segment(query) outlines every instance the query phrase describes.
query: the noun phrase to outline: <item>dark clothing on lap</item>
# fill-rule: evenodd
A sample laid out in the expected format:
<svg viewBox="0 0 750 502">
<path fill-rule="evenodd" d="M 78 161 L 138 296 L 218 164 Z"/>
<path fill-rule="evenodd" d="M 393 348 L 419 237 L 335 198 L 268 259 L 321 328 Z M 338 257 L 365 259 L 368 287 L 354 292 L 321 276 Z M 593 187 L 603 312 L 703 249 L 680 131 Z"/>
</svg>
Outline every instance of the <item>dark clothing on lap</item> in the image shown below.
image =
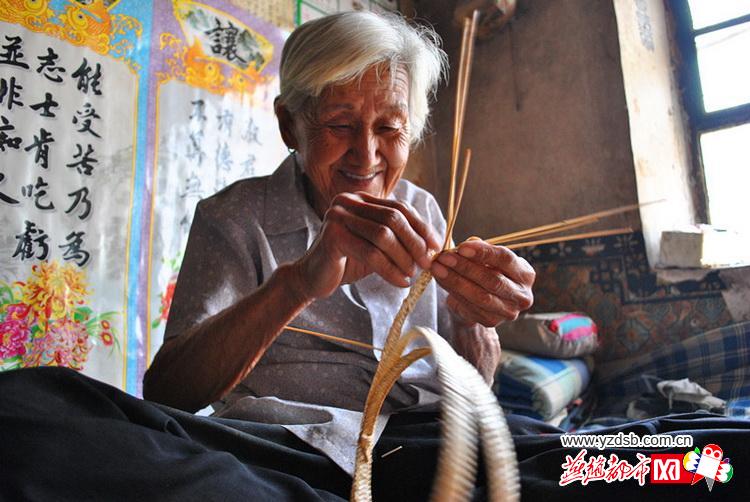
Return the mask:
<svg viewBox="0 0 750 502">
<path fill-rule="evenodd" d="M 68 369 L 40 368 L 0 373 L 0 500 L 216 500 L 269 501 L 348 500 L 351 478 L 325 457 L 280 426 L 198 416 L 142 400 Z M 692 434 L 695 448 L 713 442 L 723 447 L 736 472 L 728 484 L 716 483 L 709 494 L 705 482 L 695 485 L 638 485 L 636 481 L 576 483 L 561 488 L 558 484 L 566 454 L 573 456 L 580 450 L 561 448 L 558 429 L 526 417 L 508 416 L 522 475 L 523 500 L 599 500 L 616 495 L 621 500 L 745 500 L 750 486 L 750 422 L 705 414 L 691 414 L 665 417 L 602 430 L 596 434 L 614 434 L 618 432 Z M 375 449 L 373 479 L 376 500 L 420 501 L 428 499 L 439 446 L 439 422 L 434 414 L 393 415 Z M 613 453 L 635 465 L 637 452 L 648 454 L 663 450 L 606 449 L 589 451 L 589 455 Z M 484 499 L 482 465 L 475 500 Z M 400 446 L 399 450 L 381 459 L 383 454 Z"/>
</svg>

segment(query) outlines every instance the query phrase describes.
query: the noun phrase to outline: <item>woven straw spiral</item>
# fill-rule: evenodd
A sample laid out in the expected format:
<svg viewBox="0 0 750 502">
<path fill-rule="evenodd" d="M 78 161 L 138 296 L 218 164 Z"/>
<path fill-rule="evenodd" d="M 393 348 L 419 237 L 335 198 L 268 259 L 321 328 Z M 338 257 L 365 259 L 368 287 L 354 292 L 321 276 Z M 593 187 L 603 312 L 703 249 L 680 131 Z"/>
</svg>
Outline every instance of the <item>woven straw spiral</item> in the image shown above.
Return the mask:
<svg viewBox="0 0 750 502">
<path fill-rule="evenodd" d="M 442 439 L 436 475 L 433 485 L 431 499 L 436 502 L 461 501 L 469 500 L 473 490 L 477 467 L 478 445 L 481 438 L 486 463 L 489 501 L 514 501 L 520 499 L 518 468 L 511 436 L 501 409 L 494 395 L 475 368 L 464 359 L 457 355 L 447 341 L 428 328 L 416 327 L 401 337 L 401 329 L 406 318 L 413 309 L 432 277 L 428 272 L 423 272 L 409 292 L 392 325 L 366 401 L 357 448 L 355 471 L 350 500 L 357 502 L 368 502 L 372 500 L 371 484 L 375 423 L 387 395 L 403 371 L 416 360 L 432 353 L 437 365 L 438 377 L 442 392 L 441 408 L 442 428 Z M 409 343 L 420 336 L 428 342 L 429 347 L 419 348 L 402 355 Z"/>
</svg>

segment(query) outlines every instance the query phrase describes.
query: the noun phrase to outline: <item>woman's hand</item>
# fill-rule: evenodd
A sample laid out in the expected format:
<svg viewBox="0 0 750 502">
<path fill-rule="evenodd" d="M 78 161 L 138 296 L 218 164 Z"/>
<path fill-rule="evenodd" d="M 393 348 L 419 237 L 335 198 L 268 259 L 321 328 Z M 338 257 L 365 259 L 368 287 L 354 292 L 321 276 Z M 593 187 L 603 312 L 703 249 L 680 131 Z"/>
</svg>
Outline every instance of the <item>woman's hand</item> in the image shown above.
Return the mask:
<svg viewBox="0 0 750 502">
<path fill-rule="evenodd" d="M 527 262 L 505 247 L 495 246 L 478 240 L 462 243 L 456 251 L 442 252 L 433 263 L 431 272 L 441 286 L 449 293 L 447 304 L 455 320 L 455 331 L 452 344 L 457 352 L 475 366 L 487 382 L 491 384 L 500 361 L 501 349 L 495 327 L 504 320 L 515 320 L 520 312 L 529 308 L 533 302 L 532 286 L 535 279 L 535 272 Z"/>
<path fill-rule="evenodd" d="M 447 305 L 454 315 L 465 325 L 479 324 L 486 327 L 493 328 L 503 321 L 516 319 L 519 313 L 529 308 L 533 302 L 532 286 L 535 279 L 535 272 L 528 262 L 505 247 L 491 245 L 479 240 L 463 242 L 456 251 L 442 252 L 433 263 L 431 271 L 438 282 L 449 294 Z"/>
<path fill-rule="evenodd" d="M 433 228 L 422 220 L 412 208 L 401 202 L 377 198 L 363 192 L 338 194 L 333 200 L 324 217 L 320 234 L 309 250 L 297 263 L 301 281 L 311 299 L 329 296 L 340 284 L 353 282 L 372 273 L 377 273 L 394 286 L 407 287 L 410 283 L 409 279 L 416 274 L 417 266 L 427 269 L 431 266 L 428 251 L 440 249 L 438 235 Z"/>
</svg>

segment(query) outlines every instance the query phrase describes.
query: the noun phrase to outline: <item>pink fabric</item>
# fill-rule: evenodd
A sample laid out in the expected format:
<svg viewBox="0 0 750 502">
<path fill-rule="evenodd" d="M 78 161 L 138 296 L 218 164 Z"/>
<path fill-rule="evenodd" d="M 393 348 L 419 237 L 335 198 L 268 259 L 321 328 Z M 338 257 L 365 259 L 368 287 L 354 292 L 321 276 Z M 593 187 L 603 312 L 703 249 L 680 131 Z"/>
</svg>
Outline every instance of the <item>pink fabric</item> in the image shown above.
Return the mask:
<svg viewBox="0 0 750 502">
<path fill-rule="evenodd" d="M 573 341 L 586 336 L 590 336 L 592 334 L 596 334 L 597 330 L 596 325 L 592 324 L 591 326 L 586 327 L 582 327 L 576 328 L 568 333 L 562 336 L 562 339 L 566 341 Z"/>
<path fill-rule="evenodd" d="M 570 313 L 558 319 L 556 319 L 550 323 L 550 328 L 553 332 L 558 333 L 560 332 L 560 324 L 564 322 L 569 319 L 583 317 L 578 314 Z"/>
</svg>

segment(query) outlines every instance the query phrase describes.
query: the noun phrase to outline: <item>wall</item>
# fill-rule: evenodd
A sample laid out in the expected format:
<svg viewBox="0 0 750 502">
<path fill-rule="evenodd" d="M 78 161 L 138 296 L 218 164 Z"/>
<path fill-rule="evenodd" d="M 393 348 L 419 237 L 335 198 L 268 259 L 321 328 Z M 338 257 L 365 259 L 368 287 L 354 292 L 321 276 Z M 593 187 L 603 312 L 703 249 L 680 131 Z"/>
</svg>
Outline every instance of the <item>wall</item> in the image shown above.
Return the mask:
<svg viewBox="0 0 750 502">
<path fill-rule="evenodd" d="M 673 88 L 663 9 L 659 0 L 625 0 L 614 2 L 591 0 L 519 0 L 518 14 L 509 27 L 489 40 L 477 42 L 464 137 L 465 146 L 473 147 L 472 169 L 456 231 L 457 239 L 471 235 L 492 236 L 616 206 L 660 198 L 668 188 L 681 194 L 669 209 L 654 208 L 664 222 L 692 218 L 692 201 L 685 194 L 689 180 L 677 170 L 689 161 L 678 100 L 669 93 Z M 706 272 L 669 280 L 649 267 L 649 246 L 641 230 L 641 216 L 650 217 L 650 213 L 615 217 L 592 228 L 634 227 L 634 232 L 603 238 L 537 246 L 520 251 L 537 270 L 535 311 L 585 311 L 599 323 L 602 339 L 601 360 L 619 359 L 750 317 L 747 301 L 749 269 Z M 420 165 L 419 179 L 445 203 L 447 196 L 455 88 L 453 82 L 439 93 L 433 123 L 435 132 L 420 160 L 429 160 L 434 150 L 435 163 Z M 453 66 L 457 65 L 460 33 L 451 18 L 456 1 L 413 1 L 418 16 L 431 21 L 442 36 Z M 642 67 L 637 62 L 645 50 L 647 56 Z M 641 37 L 648 20 L 652 28 Z M 649 89 L 661 84 L 663 91 Z M 624 77 L 623 65 L 631 78 Z"/>
<path fill-rule="evenodd" d="M 456 232 L 458 238 L 474 235 L 487 237 L 637 201 L 626 106 L 620 66 L 616 21 L 611 3 L 594 0 L 559 1 L 527 0 L 520 3 L 517 18 L 508 29 L 476 45 L 463 144 L 473 149 L 472 169 Z M 453 123 L 454 83 L 452 78 L 451 84 L 439 94 L 433 122 L 437 133 L 435 174 L 426 178 L 434 180 L 431 188 L 442 201 L 446 200 Z M 420 17 L 431 20 L 441 35 L 452 62 L 456 62 L 461 33 L 452 23 L 453 1 L 414 1 Z M 603 222 L 598 228 L 630 226 L 639 228 L 637 213 Z"/>
<path fill-rule="evenodd" d="M 615 0 L 614 3 L 620 40 L 622 71 L 629 113 L 630 134 L 639 200 L 644 201 L 666 200 L 661 204 L 642 209 L 642 225 L 650 264 L 657 264 L 661 231 L 684 227 L 697 221 L 692 199 L 691 162 L 689 132 L 681 105 L 676 76 L 672 70 L 671 49 L 672 45 L 667 27 L 665 6 L 661 0 Z"/>
</svg>

